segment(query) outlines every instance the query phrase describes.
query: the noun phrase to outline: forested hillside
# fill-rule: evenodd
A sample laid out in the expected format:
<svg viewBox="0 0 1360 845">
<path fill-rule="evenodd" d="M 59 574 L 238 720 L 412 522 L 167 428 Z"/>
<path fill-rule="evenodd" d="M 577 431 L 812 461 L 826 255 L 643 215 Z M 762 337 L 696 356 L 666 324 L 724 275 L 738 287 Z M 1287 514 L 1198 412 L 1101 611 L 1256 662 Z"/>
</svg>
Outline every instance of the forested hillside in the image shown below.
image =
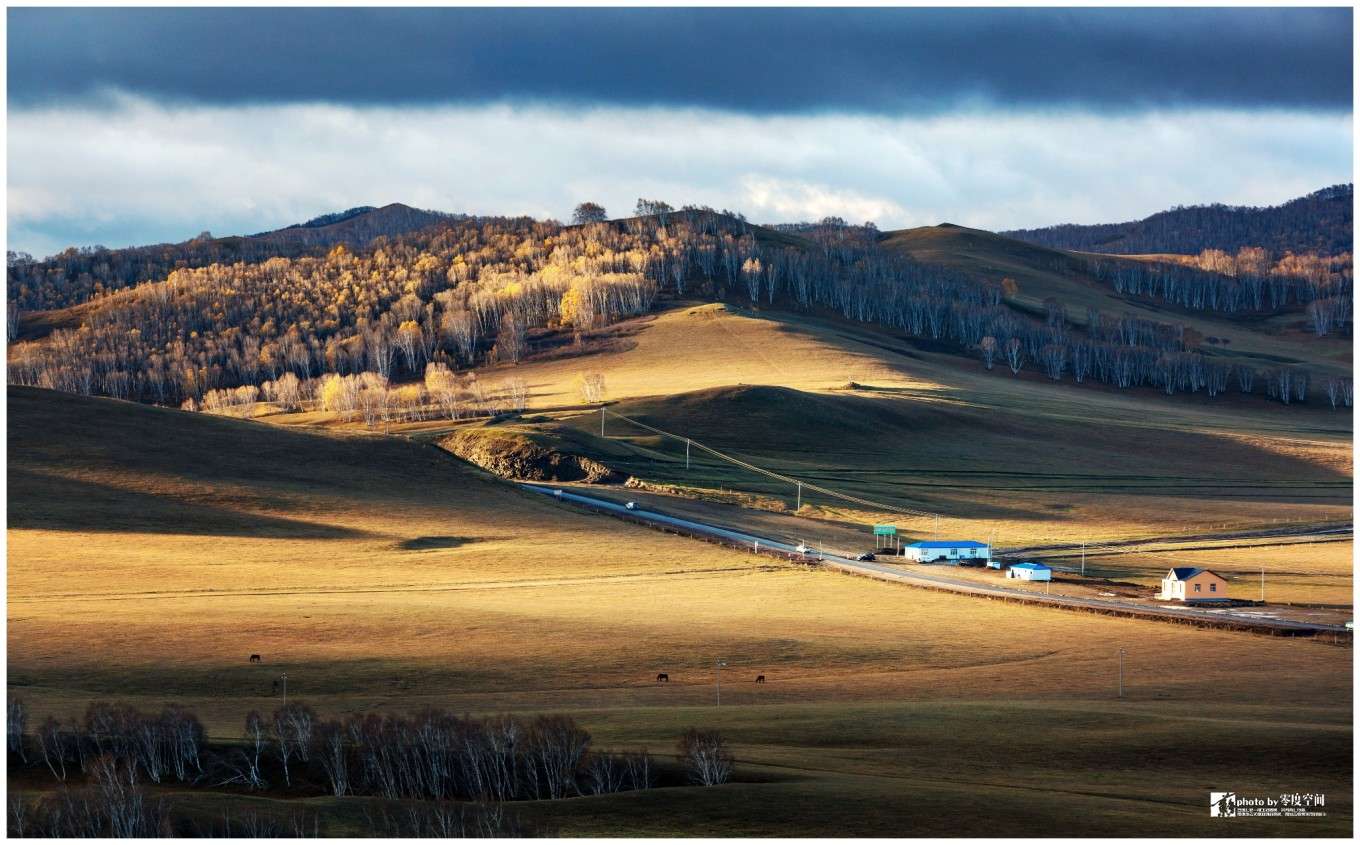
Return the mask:
<svg viewBox="0 0 1360 845">
<path fill-rule="evenodd" d="M 394 204 L 380 208 L 360 207 L 270 232 L 252 235 L 215 238 L 206 232 L 189 241 L 112 250 L 102 247 L 71 248 L 41 261 L 24 253 L 8 253 L 7 298 L 13 320 L 15 308 L 21 312 L 68 307 L 141 282 L 163 280 L 173 269 L 239 262 L 257 262 L 273 257 L 292 257 L 315 253 L 337 243 L 364 247 L 377 238 L 399 235 L 458 217 Z"/>
<path fill-rule="evenodd" d="M 1298 365 L 1257 369 L 1203 352 L 1198 335 L 1174 320 L 1088 309 L 1080 323 L 1057 301 L 1039 315 L 1012 305 L 1006 285 L 890 250 L 877 230 L 833 221 L 780 233 L 710 209 L 639 202 L 643 217 L 570 226 L 524 218 L 454 219 L 358 247 L 336 246 L 251 260 L 238 256 L 169 270 L 164 276 L 121 290 L 113 267 L 90 266 L 86 283 L 108 290 L 51 334 L 10 346 L 10 381 L 76 392 L 211 409 L 263 399 L 292 408 L 311 398 L 344 413 L 386 416 L 397 401 L 406 406 L 434 403 L 451 416 L 486 407 L 486 397 L 462 371 L 491 362 L 516 364 L 546 338 L 580 337 L 611 323 L 648 312 L 657 296 L 734 301 L 830 314 L 923 339 L 1011 371 L 1038 370 L 1054 381 L 1099 382 L 1119 388 L 1154 387 L 1164 392 L 1257 393 L 1290 404 L 1310 397 L 1310 374 Z M 1209 287 L 1244 311 L 1297 308 L 1349 292 L 1349 278 L 1312 280 L 1281 276 L 1258 292 L 1256 279 L 1197 270 L 1213 282 Z M 1326 385 L 1332 404 L 1349 403 L 1349 382 Z M 363 213 L 331 225 L 347 226 L 372 214 Z M 67 297 L 64 287 L 49 281 L 54 297 Z M 264 256 L 270 245 L 249 239 Z"/>
<path fill-rule="evenodd" d="M 1164 253 L 1197 254 L 1209 249 L 1232 253 L 1245 249 L 1262 249 L 1275 259 L 1289 253 L 1314 253 L 1325 256 L 1349 255 L 1353 250 L 1353 185 L 1345 184 L 1326 188 L 1275 207 L 1243 207 L 1218 204 L 1174 208 L 1137 221 L 1092 225 L 1063 224 L 1042 228 L 1007 231 L 1000 234 L 1036 244 L 1060 249 L 1121 254 Z"/>
</svg>

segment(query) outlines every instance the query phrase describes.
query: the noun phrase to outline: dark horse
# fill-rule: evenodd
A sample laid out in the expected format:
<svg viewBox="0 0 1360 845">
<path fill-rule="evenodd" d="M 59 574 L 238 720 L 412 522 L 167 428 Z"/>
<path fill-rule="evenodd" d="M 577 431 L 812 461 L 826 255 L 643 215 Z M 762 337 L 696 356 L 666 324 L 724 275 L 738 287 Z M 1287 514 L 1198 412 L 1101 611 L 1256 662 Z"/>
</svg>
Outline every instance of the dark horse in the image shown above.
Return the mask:
<svg viewBox="0 0 1360 845">
<path fill-rule="evenodd" d="M 252 654 L 249 658 L 249 663 L 261 663 L 261 656 L 258 654 Z"/>
<path fill-rule="evenodd" d="M 656 677 L 656 682 L 669 682 L 669 677 L 667 673 L 659 673 Z"/>
<path fill-rule="evenodd" d="M 764 684 L 766 681 L 765 675 L 761 674 L 756 677 L 755 683 L 760 684 Z"/>
</svg>

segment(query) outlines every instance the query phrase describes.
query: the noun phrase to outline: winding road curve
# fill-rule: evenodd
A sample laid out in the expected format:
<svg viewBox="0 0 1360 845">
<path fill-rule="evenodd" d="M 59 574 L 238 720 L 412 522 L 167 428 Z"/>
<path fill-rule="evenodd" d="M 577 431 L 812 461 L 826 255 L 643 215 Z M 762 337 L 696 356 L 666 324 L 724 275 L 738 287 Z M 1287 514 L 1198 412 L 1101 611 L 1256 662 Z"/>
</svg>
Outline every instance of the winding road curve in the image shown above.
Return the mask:
<svg viewBox="0 0 1360 845">
<path fill-rule="evenodd" d="M 1136 616 L 1154 619 L 1191 621 L 1196 624 L 1258 630 L 1275 633 L 1314 634 L 1331 633 L 1344 635 L 1350 633 L 1346 626 L 1281 619 L 1264 619 L 1258 616 L 1193 608 L 1169 608 L 1126 601 L 1053 595 L 982 584 L 945 576 L 908 571 L 900 567 L 871 561 L 859 561 L 817 550 L 818 560 L 822 565 L 862 576 L 966 594 Z M 753 550 L 799 554 L 797 546 L 773 539 L 642 508 L 629 509 L 624 505 L 546 485 L 521 483 L 523 489 L 566 502 L 645 523 L 682 529 L 688 532 L 751 546 Z"/>
</svg>

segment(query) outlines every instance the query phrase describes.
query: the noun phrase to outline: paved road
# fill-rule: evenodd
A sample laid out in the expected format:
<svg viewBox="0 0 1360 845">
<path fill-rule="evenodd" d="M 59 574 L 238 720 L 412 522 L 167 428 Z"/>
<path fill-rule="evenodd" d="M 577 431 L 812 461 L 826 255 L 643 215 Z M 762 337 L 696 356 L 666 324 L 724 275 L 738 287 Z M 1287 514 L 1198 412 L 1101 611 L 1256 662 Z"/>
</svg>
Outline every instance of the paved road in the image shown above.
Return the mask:
<svg viewBox="0 0 1360 845">
<path fill-rule="evenodd" d="M 1241 613 L 1190 608 L 1167 608 L 1120 600 L 1052 595 L 978 583 L 946 576 L 908 570 L 898 566 L 872 561 L 861 561 L 821 551 L 814 551 L 822 565 L 860 575 L 974 595 L 999 597 L 1064 606 L 1114 611 L 1152 618 L 1179 618 L 1226 626 L 1319 633 L 1346 633 L 1344 626 L 1279 619 L 1267 619 Z M 521 488 L 563 501 L 657 525 L 669 525 L 696 534 L 729 540 L 759 550 L 799 554 L 797 546 L 733 529 L 674 516 L 643 508 L 630 509 L 618 503 L 545 485 L 522 483 Z"/>
</svg>

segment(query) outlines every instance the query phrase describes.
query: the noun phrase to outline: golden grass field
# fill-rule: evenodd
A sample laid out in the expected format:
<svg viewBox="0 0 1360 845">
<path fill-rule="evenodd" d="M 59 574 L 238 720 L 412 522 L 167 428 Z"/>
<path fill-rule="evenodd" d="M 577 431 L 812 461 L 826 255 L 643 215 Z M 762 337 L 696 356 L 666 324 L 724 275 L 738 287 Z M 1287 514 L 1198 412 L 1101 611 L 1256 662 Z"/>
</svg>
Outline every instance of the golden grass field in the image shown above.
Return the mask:
<svg viewBox="0 0 1360 845">
<path fill-rule="evenodd" d="M 531 385 L 532 418 L 495 424 L 564 451 L 585 454 L 646 481 L 709 495 L 727 490 L 792 509 L 794 489 L 694 452 L 690 471 L 685 470 L 683 444 L 611 418 L 601 439 L 598 412 L 581 408 L 575 382 L 583 371 L 604 373 L 612 410 L 790 475 L 887 504 L 943 514 L 939 527 L 947 535 L 991 539 L 1000 547 L 1158 538 L 1166 541 L 1121 554 L 1092 554 L 1089 561 L 1107 576 L 1152 585 L 1173 565 L 1210 565 L 1245 581 L 1265 566 L 1275 601 L 1350 604 L 1352 543 L 1175 542 L 1178 537 L 1347 523 L 1352 516 L 1351 416 L 1325 408 L 1280 406 L 1258 398 L 1165 396 L 1149 391 L 1128 393 L 985 371 L 981 363 L 921 348 L 885 333 L 849 330 L 838 322 L 710 304 L 678 306 L 618 328 L 618 349 L 583 357 L 529 362 L 513 369 Z M 911 537 L 932 536 L 936 522 L 808 495 L 802 514 L 861 525 L 893 520 Z M 446 421 L 397 425 L 397 431 L 431 441 L 452 429 Z M 266 416 L 273 422 L 346 427 L 322 413 Z M 491 385 L 509 376 L 507 368 L 490 368 L 480 378 Z"/>
<path fill-rule="evenodd" d="M 187 704 L 221 739 L 238 736 L 246 710 L 271 707 L 270 680 L 287 671 L 290 695 L 329 713 L 442 706 L 473 712 L 570 711 L 606 746 L 667 752 L 686 725 L 720 727 L 735 745 L 742 783 L 527 805 L 521 811 L 567 834 L 1348 835 L 1351 830 L 1351 652 L 1349 648 L 983 601 L 799 568 L 575 511 L 515 490 L 421 441 L 340 431 L 314 432 L 11 387 L 8 400 L 8 686 L 35 715 L 77 713 L 95 699 Z M 1243 820 L 1229 828 L 1210 824 L 1206 793 L 1211 789 L 1327 792 L 1327 818 L 1318 820 Z M 359 804 L 308 799 L 343 828 Z M 1127 700 L 1116 700 L 1118 649 L 1126 649 Z M 725 658 L 721 709 L 714 707 L 713 660 Z M 551 390 L 550 374 L 533 375 L 539 393 Z"/>
</svg>

